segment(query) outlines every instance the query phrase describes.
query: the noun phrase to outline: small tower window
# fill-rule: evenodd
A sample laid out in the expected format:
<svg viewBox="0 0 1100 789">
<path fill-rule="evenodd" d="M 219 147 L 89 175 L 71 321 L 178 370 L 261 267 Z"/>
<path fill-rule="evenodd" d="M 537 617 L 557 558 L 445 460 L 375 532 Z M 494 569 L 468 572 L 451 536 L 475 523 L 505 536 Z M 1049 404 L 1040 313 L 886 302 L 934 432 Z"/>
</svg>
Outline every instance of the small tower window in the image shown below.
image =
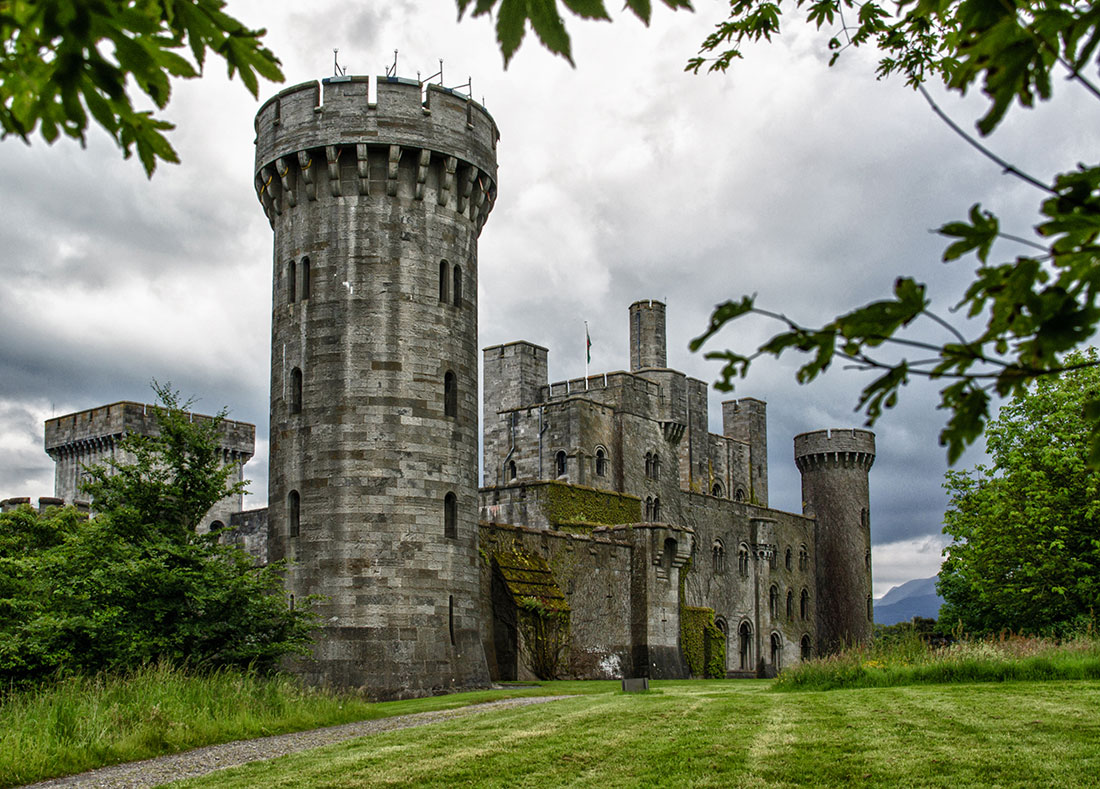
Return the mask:
<svg viewBox="0 0 1100 789">
<path fill-rule="evenodd" d="M 461 308 L 463 295 L 462 278 L 461 266 L 455 265 L 453 271 L 453 305 Z"/>
<path fill-rule="evenodd" d="M 808 618 L 809 608 L 809 596 L 808 592 L 805 588 L 801 591 L 800 602 L 800 617 L 803 621 Z"/>
<path fill-rule="evenodd" d="M 655 480 L 659 480 L 660 476 L 660 461 L 658 453 L 654 453 L 652 460 L 652 478 Z"/>
<path fill-rule="evenodd" d="M 517 468 L 516 464 L 514 460 L 510 460 L 508 463 L 508 478 L 511 480 L 515 480 L 517 477 Z"/>
<path fill-rule="evenodd" d="M 448 417 L 457 417 L 457 386 L 455 374 L 451 371 L 446 371 L 444 378 L 444 414 Z"/>
<path fill-rule="evenodd" d="M 302 301 L 309 300 L 311 289 L 311 266 L 309 257 L 304 257 L 301 262 L 301 292 L 300 296 Z"/>
<path fill-rule="evenodd" d="M 735 501 L 740 502 L 745 502 L 745 494 L 743 489 L 737 488 L 735 494 Z"/>
<path fill-rule="evenodd" d="M 448 618 L 450 642 L 452 646 L 456 646 L 454 622 L 454 597 L 449 595 L 448 612 Z"/>
<path fill-rule="evenodd" d="M 778 558 L 776 550 L 772 549 L 774 550 L 770 550 L 768 559 L 769 563 L 769 567 L 772 569 L 776 569 L 778 565 Z"/>
<path fill-rule="evenodd" d="M 448 263 L 445 259 L 440 261 L 439 268 L 439 302 L 448 302 Z"/>
<path fill-rule="evenodd" d="M 806 545 L 801 545 L 799 551 L 799 570 L 804 571 L 808 569 L 808 551 Z"/>
<path fill-rule="evenodd" d="M 775 585 L 771 585 L 769 592 L 769 611 L 772 618 L 775 619 L 779 618 L 779 590 Z"/>
<path fill-rule="evenodd" d="M 653 505 L 652 520 L 656 522 L 660 520 L 661 516 L 660 505 L 659 497 L 654 497 L 653 501 Z"/>
<path fill-rule="evenodd" d="M 810 638 L 808 635 L 804 635 L 801 640 L 801 659 L 805 661 L 812 659 L 812 646 Z"/>
<path fill-rule="evenodd" d="M 652 477 L 652 452 L 647 452 L 645 456 L 645 475 L 648 479 Z"/>
<path fill-rule="evenodd" d="M 647 497 L 645 504 L 645 521 L 652 521 L 653 517 L 653 501 L 652 497 Z"/>
<path fill-rule="evenodd" d="M 786 617 L 788 621 L 793 619 L 794 596 L 793 591 L 789 590 L 786 597 Z"/>
<path fill-rule="evenodd" d="M 566 453 L 563 451 L 556 452 L 555 461 L 556 476 L 561 477 L 566 475 Z"/>
<path fill-rule="evenodd" d="M 296 262 L 292 260 L 288 263 L 287 278 L 287 289 L 288 293 L 287 300 L 289 304 L 293 304 L 297 299 L 297 269 Z"/>
<path fill-rule="evenodd" d="M 447 538 L 457 538 L 457 496 L 452 492 L 448 492 L 445 497 L 444 502 L 444 536 Z"/>
<path fill-rule="evenodd" d="M 605 450 L 601 447 L 597 447 L 595 455 L 596 457 L 596 472 L 597 476 L 606 476 L 607 468 L 607 459 Z"/>
<path fill-rule="evenodd" d="M 746 544 L 742 543 L 739 547 L 738 552 L 738 571 L 741 576 L 748 576 L 749 572 L 749 552 Z"/>
<path fill-rule="evenodd" d="M 289 407 L 290 414 L 297 414 L 301 413 L 302 407 L 303 378 L 301 369 L 295 366 L 291 372 Z"/>
<path fill-rule="evenodd" d="M 297 490 L 291 490 L 288 495 L 287 503 L 288 513 L 288 534 L 291 538 L 299 536 L 300 530 L 300 497 Z"/>
<path fill-rule="evenodd" d="M 792 569 L 792 549 L 788 546 L 785 552 L 785 567 L 788 571 Z"/>
<path fill-rule="evenodd" d="M 714 483 L 711 492 L 714 497 L 721 497 L 722 493 L 722 489 L 720 483 Z"/>
</svg>

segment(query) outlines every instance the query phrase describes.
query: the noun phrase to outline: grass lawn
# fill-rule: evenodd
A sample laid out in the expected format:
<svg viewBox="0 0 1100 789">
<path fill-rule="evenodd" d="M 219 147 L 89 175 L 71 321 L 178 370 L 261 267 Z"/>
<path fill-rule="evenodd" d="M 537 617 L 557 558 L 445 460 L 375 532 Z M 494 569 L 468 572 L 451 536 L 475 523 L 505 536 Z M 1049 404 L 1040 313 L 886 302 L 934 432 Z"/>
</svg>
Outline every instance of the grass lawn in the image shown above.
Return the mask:
<svg viewBox="0 0 1100 789">
<path fill-rule="evenodd" d="M 177 785 L 189 787 L 330 787 L 436 785 L 557 787 L 562 786 L 1015 786 L 1022 787 L 1095 786 L 1100 780 L 1100 680 L 933 685 L 777 693 L 769 690 L 769 681 L 656 682 L 648 694 L 595 693 L 531 707 L 494 712 L 420 728 L 390 732 L 268 762 L 247 765 Z M 545 683 L 544 691 L 554 691 L 558 683 Z"/>
</svg>

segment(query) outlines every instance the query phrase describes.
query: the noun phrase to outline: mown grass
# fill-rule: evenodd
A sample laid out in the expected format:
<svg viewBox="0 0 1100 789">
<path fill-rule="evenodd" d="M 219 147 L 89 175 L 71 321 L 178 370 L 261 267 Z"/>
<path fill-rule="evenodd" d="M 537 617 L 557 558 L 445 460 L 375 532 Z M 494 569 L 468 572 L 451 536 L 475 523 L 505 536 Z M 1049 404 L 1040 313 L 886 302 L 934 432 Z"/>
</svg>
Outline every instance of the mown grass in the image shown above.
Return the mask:
<svg viewBox="0 0 1100 789">
<path fill-rule="evenodd" d="M 414 712 L 447 709 L 508 697 L 547 694 L 546 690 L 530 687 L 465 693 L 394 702 L 370 703 L 354 695 L 341 695 L 305 688 L 288 676 L 263 677 L 231 670 L 199 675 L 166 666 L 144 668 L 126 677 L 69 678 L 32 691 L 10 691 L 0 695 L 0 786 L 6 787 L 212 744 Z M 565 683 L 553 692 L 569 693 L 611 691 L 616 683 Z"/>
<path fill-rule="evenodd" d="M 896 639 L 879 640 L 832 655 L 800 664 L 782 672 L 774 685 L 776 690 L 824 690 L 859 687 L 886 687 L 927 683 L 1033 681 L 1100 679 L 1100 638 L 1088 636 L 1066 641 L 1008 635 L 984 640 L 964 640 L 942 647 L 930 646 L 915 635 Z"/>
<path fill-rule="evenodd" d="M 781 693 L 769 693 L 770 681 L 655 682 L 648 694 L 610 693 L 578 696 L 531 707 L 490 712 L 420 728 L 395 731 L 212 774 L 180 784 L 188 788 L 438 786 L 507 787 L 648 787 L 945 786 L 1065 787 L 1094 785 L 1100 770 L 1100 682 L 964 684 Z"/>
</svg>

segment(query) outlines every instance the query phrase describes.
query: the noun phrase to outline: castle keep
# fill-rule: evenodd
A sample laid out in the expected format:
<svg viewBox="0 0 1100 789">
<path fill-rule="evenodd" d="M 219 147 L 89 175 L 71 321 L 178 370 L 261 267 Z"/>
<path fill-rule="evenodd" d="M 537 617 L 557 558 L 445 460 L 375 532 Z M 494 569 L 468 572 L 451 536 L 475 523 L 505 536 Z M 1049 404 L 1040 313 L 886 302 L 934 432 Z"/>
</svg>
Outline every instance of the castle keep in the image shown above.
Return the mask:
<svg viewBox="0 0 1100 789">
<path fill-rule="evenodd" d="M 558 382 L 547 380 L 547 349 L 523 340 L 485 348 L 482 409 L 483 487 L 478 489 L 477 241 L 496 199 L 496 123 L 482 106 L 453 90 L 398 78 L 337 77 L 287 88 L 262 106 L 256 118 L 255 190 L 274 233 L 268 510 L 235 515 L 234 525 L 267 523 L 267 544 L 250 547 L 257 556 L 291 560 L 285 583 L 294 600 L 317 594 L 321 624 L 313 654 L 292 667 L 313 683 L 360 687 L 378 699 L 420 695 L 541 674 L 595 678 L 769 675 L 810 655 L 869 637 L 872 628 L 868 473 L 876 453 L 873 433 L 850 429 L 812 432 L 795 437 L 795 459 L 803 480 L 803 513 L 785 513 L 768 506 L 766 403 L 749 397 L 722 403 L 722 433 L 709 433 L 707 384 L 667 367 L 665 304 L 645 299 L 629 306 L 629 369 Z M 66 495 L 72 464 L 48 423 L 47 444 L 58 461 L 58 496 Z"/>
</svg>

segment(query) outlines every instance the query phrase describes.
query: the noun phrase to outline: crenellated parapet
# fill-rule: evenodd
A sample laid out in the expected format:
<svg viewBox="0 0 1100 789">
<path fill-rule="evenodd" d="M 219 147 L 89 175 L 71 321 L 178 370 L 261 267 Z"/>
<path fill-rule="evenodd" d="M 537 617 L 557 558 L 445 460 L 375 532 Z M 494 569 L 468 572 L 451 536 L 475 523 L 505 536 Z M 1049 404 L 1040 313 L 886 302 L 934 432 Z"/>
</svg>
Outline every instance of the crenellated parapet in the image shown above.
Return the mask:
<svg viewBox="0 0 1100 789">
<path fill-rule="evenodd" d="M 826 468 L 857 468 L 868 471 L 873 464 L 875 457 L 875 436 L 873 432 L 859 429 L 834 429 L 808 432 L 797 435 L 794 440 L 795 462 L 800 472 L 804 472 Z"/>
<path fill-rule="evenodd" d="M 305 202 L 331 198 L 380 199 L 399 196 L 417 200 L 432 200 L 470 218 L 480 230 L 495 202 L 497 177 L 496 148 L 499 133 L 495 122 L 484 107 L 461 93 L 439 86 L 401 78 L 353 76 L 327 78 L 286 88 L 263 105 L 256 116 L 255 189 L 269 221 Z"/>
</svg>

